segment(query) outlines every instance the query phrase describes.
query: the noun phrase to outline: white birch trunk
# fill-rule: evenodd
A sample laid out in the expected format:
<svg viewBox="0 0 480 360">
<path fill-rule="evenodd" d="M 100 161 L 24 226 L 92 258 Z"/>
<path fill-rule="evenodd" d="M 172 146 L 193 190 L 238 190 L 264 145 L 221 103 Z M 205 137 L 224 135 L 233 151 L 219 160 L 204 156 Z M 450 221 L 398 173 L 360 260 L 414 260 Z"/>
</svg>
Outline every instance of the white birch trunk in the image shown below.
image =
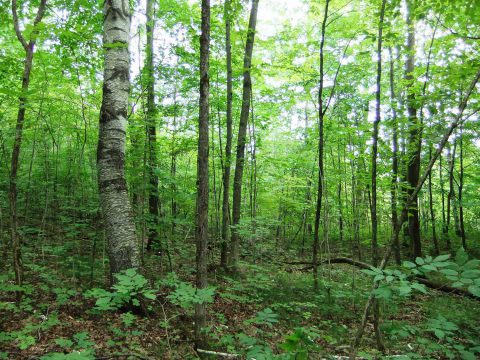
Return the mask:
<svg viewBox="0 0 480 360">
<path fill-rule="evenodd" d="M 130 60 L 128 46 L 129 46 L 131 17 L 129 4 L 128 0 L 104 0 L 104 30 L 103 41 L 105 53 L 104 62 L 104 74 L 103 99 L 101 108 L 98 150 L 97 158 L 99 189 L 109 253 L 111 274 L 117 273 L 122 270 L 139 266 L 139 253 L 136 241 L 135 228 L 124 172 L 125 156 L 126 130 L 130 81 L 129 76 Z"/>
</svg>

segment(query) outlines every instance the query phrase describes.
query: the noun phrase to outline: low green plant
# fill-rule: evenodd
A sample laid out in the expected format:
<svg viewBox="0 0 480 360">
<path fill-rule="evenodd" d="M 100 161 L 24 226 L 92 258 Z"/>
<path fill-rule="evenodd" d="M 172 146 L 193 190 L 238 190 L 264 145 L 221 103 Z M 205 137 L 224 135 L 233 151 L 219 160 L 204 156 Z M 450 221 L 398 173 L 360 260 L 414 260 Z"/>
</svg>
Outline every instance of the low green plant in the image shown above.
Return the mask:
<svg viewBox="0 0 480 360">
<path fill-rule="evenodd" d="M 88 298 L 96 298 L 95 310 L 102 311 L 115 311 L 127 305 L 140 306 L 141 299 L 156 300 L 155 290 L 148 287 L 148 280 L 142 275 L 137 272 L 137 270 L 132 268 L 133 269 L 128 269 L 114 275 L 116 279 L 115 283 L 112 287 L 113 291 L 109 291 L 99 288 L 90 289 L 83 295 Z"/>
<path fill-rule="evenodd" d="M 257 313 L 255 317 L 245 322 L 246 324 L 250 324 L 253 323 L 257 325 L 265 325 L 270 328 L 272 328 L 275 323 L 278 323 L 278 315 L 273 312 L 271 308 L 267 308 L 263 310 L 258 312 Z"/>
<path fill-rule="evenodd" d="M 408 278 L 408 274 L 399 270 L 385 269 L 384 270 L 374 267 L 370 267 L 372 268 L 361 270 L 366 274 L 373 276 L 373 282 L 380 282 L 379 286 L 373 291 L 376 298 L 390 299 L 395 295 L 402 297 L 410 296 L 414 290 L 425 294 L 427 291 L 424 285 Z"/>
<path fill-rule="evenodd" d="M 216 287 L 209 287 L 202 289 L 196 288 L 189 283 L 179 280 L 175 273 L 170 273 L 165 279 L 159 282 L 160 285 L 164 285 L 174 289 L 166 298 L 173 304 L 179 306 L 184 309 L 192 309 L 195 304 L 209 303 L 213 302 Z"/>
<path fill-rule="evenodd" d="M 55 343 L 63 349 L 67 354 L 56 352 L 45 355 L 40 358 L 42 360 L 90 360 L 95 359 L 94 342 L 90 340 L 88 332 L 80 332 L 73 335 L 73 340 L 65 338 L 59 338 L 55 339 Z"/>
<path fill-rule="evenodd" d="M 480 260 L 476 259 L 469 260 L 468 255 L 462 247 L 457 250 L 454 261 L 450 260 L 450 255 L 441 255 L 434 258 L 427 256 L 423 258 L 419 257 L 415 258 L 415 263 L 406 261 L 402 264 L 407 268 L 415 275 L 423 275 L 439 273 L 452 282 L 453 287 L 466 289 L 475 296 L 480 297 Z"/>
<path fill-rule="evenodd" d="M 286 355 L 288 356 L 288 360 L 309 360 L 309 352 L 314 351 L 312 350 L 319 351 L 319 346 L 313 341 L 321 335 L 315 329 L 311 328 L 298 327 L 292 334 L 288 335 L 284 338 L 284 342 L 280 344 L 280 348 L 286 351 Z"/>
<path fill-rule="evenodd" d="M 36 336 L 40 333 L 46 331 L 50 329 L 54 326 L 59 324 L 59 322 L 57 314 L 53 312 L 47 316 L 42 315 L 38 318 L 33 319 L 26 324 L 25 327 L 19 330 L 8 332 L 0 332 L 0 344 L 3 342 L 14 342 L 20 350 L 25 350 L 32 346 L 36 344 Z"/>
</svg>

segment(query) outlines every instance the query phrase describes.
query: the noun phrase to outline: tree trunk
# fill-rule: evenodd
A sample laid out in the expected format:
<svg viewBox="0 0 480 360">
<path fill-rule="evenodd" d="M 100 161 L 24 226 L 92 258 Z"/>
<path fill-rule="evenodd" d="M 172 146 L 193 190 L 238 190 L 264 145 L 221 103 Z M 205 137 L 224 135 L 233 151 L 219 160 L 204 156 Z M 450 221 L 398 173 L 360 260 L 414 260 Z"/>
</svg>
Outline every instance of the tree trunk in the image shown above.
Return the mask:
<svg viewBox="0 0 480 360">
<path fill-rule="evenodd" d="M 320 66 L 319 70 L 320 74 L 319 84 L 318 105 L 319 123 L 318 127 L 319 131 L 318 152 L 318 172 L 317 195 L 317 199 L 315 215 L 314 232 L 314 237 L 312 255 L 314 286 L 314 290 L 318 291 L 318 266 L 317 266 L 320 241 L 319 239 L 320 217 L 322 209 L 323 190 L 324 154 L 324 117 L 325 113 L 324 108 L 324 98 L 323 94 L 324 86 L 324 53 L 325 35 L 328 16 L 328 12 L 330 0 L 326 0 L 321 30 L 321 36 L 319 56 L 320 56 Z"/>
<path fill-rule="evenodd" d="M 373 125 L 372 147 L 371 174 L 372 199 L 371 208 L 372 232 L 372 262 L 375 268 L 378 264 L 378 246 L 377 233 L 378 229 L 377 208 L 377 168 L 378 142 L 379 126 L 381 119 L 380 107 L 381 103 L 381 86 L 382 64 L 382 37 L 386 0 L 382 0 L 378 33 L 377 56 L 377 67 L 376 90 L 375 113 L 375 119 Z M 373 322 L 376 339 L 377 347 L 379 351 L 383 352 L 385 348 L 381 338 L 381 334 L 379 328 L 379 305 L 377 301 L 374 301 Z"/>
<path fill-rule="evenodd" d="M 450 251 L 452 247 L 450 237 L 450 229 L 452 208 L 452 204 L 454 204 L 455 198 L 455 191 L 454 184 L 455 180 L 454 175 L 455 162 L 456 150 L 457 142 L 456 144 L 456 139 L 454 139 L 453 150 L 448 149 L 447 154 L 447 162 L 449 170 L 449 192 L 447 198 L 447 216 L 446 227 L 447 247 Z"/>
<path fill-rule="evenodd" d="M 104 65 L 104 78 L 102 106 L 100 112 L 100 120 L 97 159 L 99 191 L 109 252 L 111 274 L 117 273 L 122 270 L 139 266 L 139 255 L 131 206 L 128 195 L 124 171 L 127 115 L 128 108 L 130 57 L 128 47 L 130 39 L 130 25 L 131 19 L 130 8 L 128 0 L 104 1 L 104 30 L 103 41 L 105 50 Z"/>
<path fill-rule="evenodd" d="M 147 125 L 148 147 L 149 201 L 149 212 L 150 218 L 148 230 L 147 250 L 151 250 L 153 244 L 159 240 L 158 232 L 159 216 L 159 205 L 158 182 L 158 177 L 155 172 L 157 166 L 156 145 L 156 117 L 155 94 L 154 62 L 153 49 L 154 29 L 155 25 L 154 10 L 155 0 L 147 0 L 147 9 L 146 13 L 147 17 L 146 30 L 146 50 L 145 69 L 147 81 Z"/>
<path fill-rule="evenodd" d="M 12 149 L 9 190 L 10 222 L 12 246 L 13 264 L 15 275 L 15 282 L 17 286 L 22 286 L 23 274 L 23 269 L 21 255 L 21 245 L 20 236 L 18 232 L 17 199 L 17 178 L 19 163 L 19 159 L 23 134 L 23 129 L 27 104 L 27 93 L 29 89 L 30 78 L 33 62 L 34 48 L 38 32 L 37 26 L 43 18 L 46 5 L 46 0 L 41 0 L 33 25 L 33 30 L 30 35 L 29 42 L 24 38 L 20 28 L 17 10 L 17 0 L 12 0 L 12 9 L 15 32 L 18 39 L 24 48 L 25 54 L 21 93 L 19 97 L 19 106 L 17 115 L 14 144 Z M 21 299 L 21 292 L 17 291 L 15 296 L 18 303 Z"/>
<path fill-rule="evenodd" d="M 432 232 L 432 238 L 434 245 L 434 247 L 435 255 L 439 255 L 440 251 L 437 237 L 436 232 L 435 217 L 433 201 L 432 180 L 432 176 L 431 171 L 428 178 L 429 203 L 429 206 L 431 222 Z M 429 157 L 431 160 L 432 156 L 432 153 L 433 149 L 431 144 L 429 150 Z"/>
<path fill-rule="evenodd" d="M 390 85 L 390 95 L 392 114 L 392 133 L 392 168 L 391 191 L 391 207 L 392 229 L 396 229 L 396 223 L 398 218 L 397 205 L 398 176 L 398 120 L 395 102 L 396 102 L 394 78 L 394 63 L 391 49 L 389 49 L 390 57 L 390 71 L 389 75 Z M 400 245 L 397 237 L 397 241 L 394 245 L 393 251 L 396 264 L 401 265 L 401 260 Z"/>
<path fill-rule="evenodd" d="M 459 139 L 460 145 L 459 163 L 460 167 L 459 180 L 458 192 L 459 212 L 459 220 L 460 234 L 462 242 L 462 245 L 465 250 L 467 249 L 465 229 L 464 220 L 463 206 L 462 202 L 463 198 L 464 174 L 464 166 L 463 161 L 464 157 L 463 140 L 463 129 L 461 126 L 460 131 L 460 135 Z"/>
<path fill-rule="evenodd" d="M 232 68 L 231 35 L 231 0 L 225 0 L 224 9 L 225 22 L 226 42 L 225 46 L 226 50 L 227 84 L 226 124 L 226 136 L 225 159 L 223 173 L 223 187 L 222 210 L 222 233 L 221 256 L 220 263 L 223 268 L 227 268 L 228 256 L 228 239 L 230 219 L 230 207 L 229 203 L 230 187 L 231 157 L 233 132 L 232 129 L 232 115 L 233 93 Z"/>
<path fill-rule="evenodd" d="M 445 210 L 445 192 L 443 176 L 442 160 L 442 156 L 440 154 L 439 159 L 439 177 L 441 193 L 442 207 L 442 230 L 443 236 L 444 238 L 446 233 L 447 235 L 447 226 Z"/>
<path fill-rule="evenodd" d="M 412 4 L 410 0 L 407 0 L 407 25 L 408 29 L 407 50 L 406 73 L 405 78 L 407 81 L 407 108 L 409 123 L 409 138 L 407 156 L 407 171 L 408 193 L 410 196 L 418 183 L 420 172 L 421 139 L 422 135 L 421 130 L 422 125 L 417 116 L 416 97 L 414 91 L 414 78 L 413 74 L 415 69 L 415 26 L 411 11 Z M 408 218 L 408 227 L 411 244 L 411 258 L 422 257 L 418 204 L 418 196 L 412 200 Z"/>
<path fill-rule="evenodd" d="M 240 238 L 237 230 L 235 227 L 239 225 L 241 216 L 242 184 L 245 156 L 246 131 L 250 109 L 251 85 L 251 71 L 252 57 L 255 35 L 259 0 L 252 0 L 252 5 L 250 15 L 243 65 L 243 93 L 240 120 L 238 132 L 236 156 L 236 164 L 234 177 L 233 206 L 232 223 L 233 227 L 229 262 L 229 266 L 235 270 L 239 257 Z"/>
<path fill-rule="evenodd" d="M 197 169 L 197 187 L 195 236 L 196 242 L 196 285 L 199 290 L 207 287 L 207 279 L 208 223 L 209 185 L 209 71 L 210 31 L 210 0 L 202 0 L 202 15 L 200 45 L 200 89 L 199 112 L 199 129 L 198 146 Z M 206 325 L 206 309 L 204 303 L 195 304 L 195 339 L 196 347 L 203 347 L 206 343 L 206 335 L 203 330 Z"/>
</svg>

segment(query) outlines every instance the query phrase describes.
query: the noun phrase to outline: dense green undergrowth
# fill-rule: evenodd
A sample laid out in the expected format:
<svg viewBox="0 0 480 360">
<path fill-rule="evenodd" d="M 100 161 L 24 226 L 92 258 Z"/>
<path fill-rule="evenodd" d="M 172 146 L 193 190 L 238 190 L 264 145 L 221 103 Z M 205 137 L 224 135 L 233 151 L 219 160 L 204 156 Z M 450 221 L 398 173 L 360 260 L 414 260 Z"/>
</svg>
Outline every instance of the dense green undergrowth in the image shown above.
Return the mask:
<svg viewBox="0 0 480 360">
<path fill-rule="evenodd" d="M 210 351 L 238 354 L 241 359 L 315 359 L 349 355 L 349 347 L 359 325 L 364 305 L 370 292 L 372 276 L 380 283 L 377 292 L 381 313 L 381 329 L 387 350 L 386 354 L 377 353 L 370 324 L 357 356 L 367 359 L 400 355 L 406 359 L 475 359 L 480 355 L 479 324 L 480 305 L 477 300 L 442 293 L 422 287 L 411 278 L 412 273 L 428 273 L 437 279 L 454 276 L 467 282 L 458 286 L 470 287 L 478 281 L 478 261 L 469 259 L 461 250 L 453 259 L 446 256 L 417 259 L 416 263 L 405 262 L 404 267 L 381 272 L 377 269 L 362 271 L 348 265 L 334 264 L 320 268 L 321 284 L 318 292 L 313 291 L 311 272 L 286 270 L 277 264 L 259 263 L 255 265 L 243 263 L 239 275 L 233 277 L 217 270 L 211 273 L 212 286 L 199 292 L 192 284 L 192 270 L 187 266 L 178 273 L 157 273 L 148 271 L 143 275 L 132 269 L 116 275 L 116 284 L 110 289 L 105 289 L 100 278 L 95 277 L 92 284 L 89 274 L 71 272 L 49 267 L 38 256 L 26 263 L 26 283 L 20 288 L 12 284 L 13 274 L 5 273 L 1 276 L 0 309 L 2 324 L 0 332 L 1 358 L 80 359 L 110 358 L 195 359 L 201 354 L 194 351 L 192 327 L 194 304 L 207 302 L 209 318 L 207 331 Z M 17 306 L 14 300 L 16 290 L 23 294 L 21 303 Z M 146 269 L 154 268 L 159 259 L 152 256 Z M 45 258 L 58 250 L 53 247 L 45 250 Z M 90 273 L 91 269 L 85 268 L 84 272 Z"/>
</svg>

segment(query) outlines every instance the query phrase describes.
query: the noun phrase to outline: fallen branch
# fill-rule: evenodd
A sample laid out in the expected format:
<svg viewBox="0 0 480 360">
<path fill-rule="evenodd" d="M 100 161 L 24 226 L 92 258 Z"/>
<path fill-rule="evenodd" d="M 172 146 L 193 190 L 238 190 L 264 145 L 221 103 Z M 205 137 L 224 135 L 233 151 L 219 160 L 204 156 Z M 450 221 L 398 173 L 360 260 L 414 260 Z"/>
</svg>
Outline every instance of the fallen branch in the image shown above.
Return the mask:
<svg viewBox="0 0 480 360">
<path fill-rule="evenodd" d="M 201 349 L 197 348 L 196 351 L 199 353 L 201 353 L 209 355 L 215 355 L 220 357 L 231 358 L 238 358 L 241 356 L 237 354 L 235 354 L 227 353 Z"/>
<path fill-rule="evenodd" d="M 468 297 L 473 299 L 480 300 L 480 298 L 472 294 L 468 291 L 460 288 L 455 288 L 447 284 L 441 284 L 421 277 L 415 276 L 414 279 L 427 287 L 433 289 L 447 293 L 452 294 Z M 318 265 L 331 264 L 348 264 L 363 269 L 369 269 L 372 267 L 370 264 L 352 259 L 343 257 L 338 257 L 327 260 L 318 263 Z M 313 268 L 312 262 L 305 262 L 300 261 L 296 262 L 287 262 L 287 264 L 300 265 L 310 265 L 298 270 L 303 271 Z"/>
</svg>

